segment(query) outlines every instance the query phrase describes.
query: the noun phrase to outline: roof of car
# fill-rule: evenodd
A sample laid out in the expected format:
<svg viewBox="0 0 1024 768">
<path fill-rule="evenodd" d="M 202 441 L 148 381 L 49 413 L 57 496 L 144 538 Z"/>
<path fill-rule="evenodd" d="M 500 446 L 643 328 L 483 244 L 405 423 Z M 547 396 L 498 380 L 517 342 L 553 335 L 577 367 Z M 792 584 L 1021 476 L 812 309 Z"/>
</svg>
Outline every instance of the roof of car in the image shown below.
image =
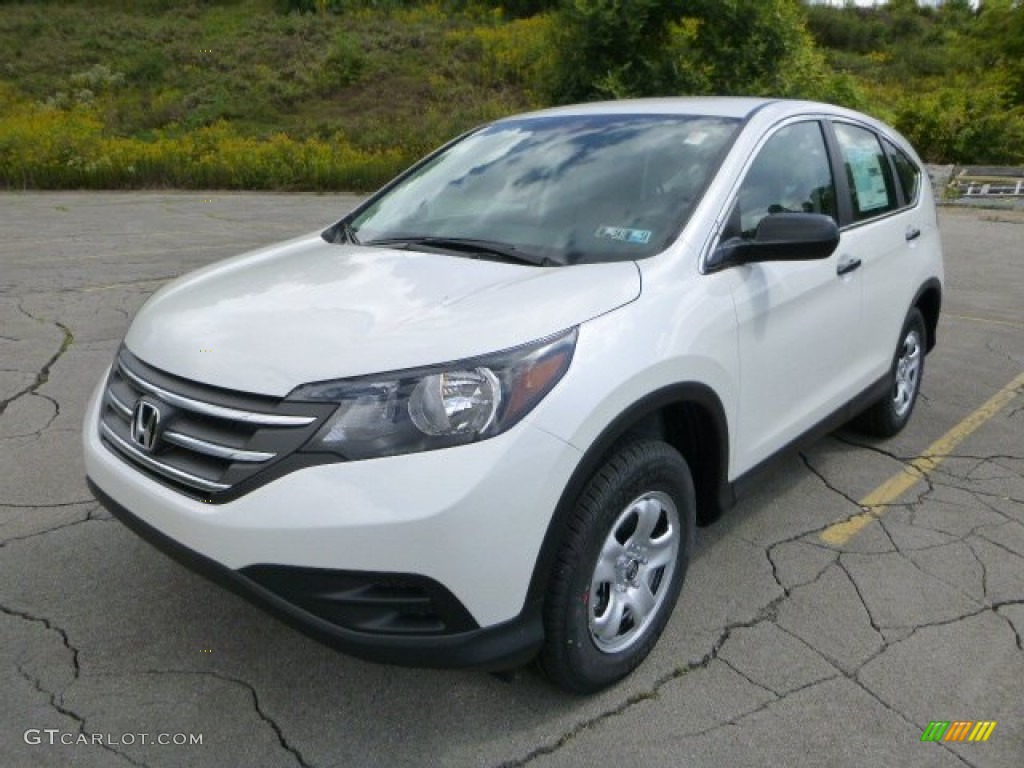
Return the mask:
<svg viewBox="0 0 1024 768">
<path fill-rule="evenodd" d="M 544 109 L 528 113 L 512 115 L 495 121 L 492 125 L 500 125 L 504 122 L 562 116 L 611 115 L 678 115 L 731 118 L 744 121 L 762 119 L 769 125 L 777 121 L 800 116 L 828 116 L 865 124 L 896 142 L 902 149 L 920 160 L 911 144 L 897 130 L 872 116 L 840 106 L 821 102 L 780 98 L 733 97 L 662 97 L 658 98 L 628 99 L 568 105 Z"/>
<path fill-rule="evenodd" d="M 699 115 L 744 118 L 760 108 L 773 103 L 784 102 L 778 99 L 739 97 L 670 97 L 666 98 L 631 99 L 570 105 L 546 109 L 515 117 L 600 114 L 676 114 Z"/>
<path fill-rule="evenodd" d="M 827 115 L 854 120 L 870 125 L 891 137 L 896 137 L 905 149 L 913 150 L 910 144 L 894 129 L 871 116 L 836 105 L 812 101 L 776 98 L 732 97 L 664 97 L 596 102 L 555 107 L 524 114 L 510 116 L 495 122 L 557 116 L 590 115 L 688 115 L 731 118 L 743 120 L 753 117 L 754 113 L 761 113 L 769 122 L 799 115 Z"/>
</svg>

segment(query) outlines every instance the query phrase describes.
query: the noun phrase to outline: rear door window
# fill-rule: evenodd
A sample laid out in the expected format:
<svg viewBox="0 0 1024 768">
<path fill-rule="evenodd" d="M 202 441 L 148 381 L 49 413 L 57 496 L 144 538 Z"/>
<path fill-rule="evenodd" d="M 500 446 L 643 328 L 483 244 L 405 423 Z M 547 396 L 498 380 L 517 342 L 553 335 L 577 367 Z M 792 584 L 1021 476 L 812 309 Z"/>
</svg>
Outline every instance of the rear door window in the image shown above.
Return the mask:
<svg viewBox="0 0 1024 768">
<path fill-rule="evenodd" d="M 898 205 L 894 181 L 888 159 L 876 135 L 867 129 L 844 123 L 834 123 L 834 129 L 842 156 L 851 198 L 854 221 L 864 221 L 897 209 Z"/>
</svg>

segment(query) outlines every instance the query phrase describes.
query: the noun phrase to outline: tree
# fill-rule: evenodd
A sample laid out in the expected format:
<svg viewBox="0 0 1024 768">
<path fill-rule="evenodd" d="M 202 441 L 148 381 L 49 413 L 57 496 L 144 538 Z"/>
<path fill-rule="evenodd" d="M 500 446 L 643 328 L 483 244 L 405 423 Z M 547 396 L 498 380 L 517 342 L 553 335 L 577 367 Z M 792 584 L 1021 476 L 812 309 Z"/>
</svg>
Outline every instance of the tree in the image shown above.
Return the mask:
<svg viewBox="0 0 1024 768">
<path fill-rule="evenodd" d="M 809 92 L 819 95 L 829 74 L 823 58 L 817 53 L 805 26 L 805 10 L 799 0 L 566 0 L 557 17 L 559 59 L 553 97 L 561 102 L 598 98 L 696 93 L 802 95 Z"/>
<path fill-rule="evenodd" d="M 985 66 L 1004 69 L 1011 84 L 1014 104 L 1024 105 L 1024 4 L 1019 0 L 984 0 L 979 7 L 977 23 L 971 37 L 971 43 L 975 54 L 985 57 Z"/>
<path fill-rule="evenodd" d="M 695 0 L 684 5 L 691 9 L 687 14 L 700 20 L 699 30 L 693 42 L 693 53 L 699 62 L 710 62 L 709 85 L 713 92 L 727 94 L 754 94 L 799 95 L 826 74 L 826 64 L 815 50 L 813 41 L 806 29 L 806 16 L 804 6 L 796 0 Z"/>
<path fill-rule="evenodd" d="M 579 101 L 605 96 L 617 97 L 651 95 L 664 90 L 671 67 L 668 57 L 672 21 L 677 18 L 679 3 L 672 0 L 568 0 L 559 11 L 556 22 L 558 59 L 554 96 L 557 101 Z"/>
</svg>

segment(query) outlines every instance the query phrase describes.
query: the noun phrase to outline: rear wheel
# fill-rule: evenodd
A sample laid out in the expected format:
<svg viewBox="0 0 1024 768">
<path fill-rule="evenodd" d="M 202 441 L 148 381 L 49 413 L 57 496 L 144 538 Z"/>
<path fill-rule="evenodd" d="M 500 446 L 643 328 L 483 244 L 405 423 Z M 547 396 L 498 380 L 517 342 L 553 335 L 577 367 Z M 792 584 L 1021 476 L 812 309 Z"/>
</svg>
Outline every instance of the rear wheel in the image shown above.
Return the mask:
<svg viewBox="0 0 1024 768">
<path fill-rule="evenodd" d="M 853 426 L 862 432 L 879 437 L 891 437 L 901 431 L 909 420 L 918 396 L 923 375 L 927 333 L 925 322 L 921 312 L 915 307 L 908 313 L 900 338 L 900 342 L 894 356 L 891 370 L 892 386 L 890 392 L 872 405 L 853 422 Z"/>
<path fill-rule="evenodd" d="M 684 459 L 674 448 L 660 441 L 646 440 L 626 444 L 613 453 L 591 478 L 578 499 L 545 601 L 545 645 L 539 658 L 542 669 L 552 681 L 571 692 L 588 693 L 605 688 L 631 672 L 653 649 L 674 608 L 688 566 L 695 525 L 695 498 L 691 475 Z"/>
</svg>

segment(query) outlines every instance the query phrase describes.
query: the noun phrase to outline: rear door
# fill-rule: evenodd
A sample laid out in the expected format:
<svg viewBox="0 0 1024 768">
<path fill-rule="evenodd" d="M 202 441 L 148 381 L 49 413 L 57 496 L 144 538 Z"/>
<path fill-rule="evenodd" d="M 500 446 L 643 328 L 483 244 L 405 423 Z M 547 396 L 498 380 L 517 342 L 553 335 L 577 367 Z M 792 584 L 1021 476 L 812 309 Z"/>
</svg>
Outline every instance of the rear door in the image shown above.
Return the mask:
<svg viewBox="0 0 1024 768">
<path fill-rule="evenodd" d="M 889 370 L 900 332 L 911 302 L 918 267 L 914 257 L 924 238 L 935 236 L 922 206 L 918 204 L 922 174 L 914 162 L 895 146 L 864 125 L 837 120 L 831 123 L 835 149 L 844 170 L 837 180 L 841 196 L 842 237 L 839 251 L 841 259 L 860 263 L 864 309 L 858 349 L 851 351 L 854 356 L 851 375 L 859 391 L 876 381 Z"/>
</svg>

